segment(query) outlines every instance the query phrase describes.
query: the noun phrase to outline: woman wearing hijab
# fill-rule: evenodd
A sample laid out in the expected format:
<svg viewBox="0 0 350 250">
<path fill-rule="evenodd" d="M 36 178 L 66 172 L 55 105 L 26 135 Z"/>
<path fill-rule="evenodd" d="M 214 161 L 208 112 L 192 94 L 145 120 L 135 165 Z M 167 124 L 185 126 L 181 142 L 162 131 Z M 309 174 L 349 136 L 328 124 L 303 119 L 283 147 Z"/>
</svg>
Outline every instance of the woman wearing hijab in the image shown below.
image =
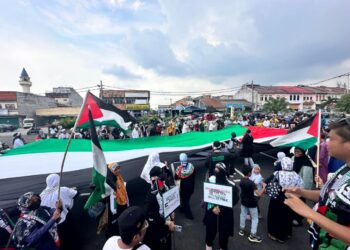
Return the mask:
<svg viewBox="0 0 350 250">
<path fill-rule="evenodd" d="M 292 228 L 293 212 L 289 207 L 284 204 L 285 196 L 283 192 L 281 191 L 276 199 L 270 198 L 268 210 L 268 216 L 267 220 L 268 228 L 268 235 L 270 239 L 283 243 L 292 236 Z M 267 184 L 273 180 L 276 175 L 276 179 L 277 178 L 279 185 L 283 188 L 301 187 L 303 183 L 301 178 L 293 169 L 293 164 L 292 160 L 288 157 L 284 157 L 281 161 L 282 170 L 274 172 L 271 176 L 266 179 Z"/>
<path fill-rule="evenodd" d="M 143 179 L 150 184 L 151 184 L 151 180 L 149 174 L 151 169 L 156 166 L 160 168 L 162 168 L 166 165 L 160 161 L 159 157 L 159 153 L 155 152 L 152 152 L 149 156 L 145 165 L 140 176 Z"/>
<path fill-rule="evenodd" d="M 303 181 L 302 189 L 311 190 L 313 187 L 313 183 L 314 179 L 313 174 L 313 167 L 311 162 L 308 156 L 306 155 L 305 150 L 301 149 L 302 148 L 295 147 L 294 152 L 294 157 L 292 158 L 293 162 L 293 170 L 298 173 Z M 293 218 L 294 216 L 293 224 L 294 226 L 298 226 L 302 225 L 302 223 L 303 217 L 295 213 L 294 212 Z M 305 202 L 304 198 L 301 199 Z"/>
<path fill-rule="evenodd" d="M 282 159 L 287 156 L 286 155 L 284 152 L 278 152 L 277 155 L 277 159 L 274 163 L 275 169 L 275 171 L 279 171 L 282 170 L 281 163 Z"/>
<path fill-rule="evenodd" d="M 174 216 L 169 216 L 164 219 L 164 213 L 162 203 L 162 196 L 168 189 L 165 183 L 165 179 L 164 175 L 159 167 L 153 167 L 150 171 L 151 188 L 148 193 L 146 198 L 145 209 L 147 218 L 149 225 L 145 236 L 143 242 L 153 250 L 171 250 L 171 232 L 175 230 L 175 224 L 173 220 Z"/>
<path fill-rule="evenodd" d="M 180 166 L 176 167 L 176 174 L 175 179 L 181 180 L 180 181 L 180 190 L 181 206 L 182 210 L 185 214 L 186 218 L 193 220 L 193 216 L 190 205 L 190 199 L 194 191 L 195 185 L 195 169 L 192 163 L 189 163 L 188 160 L 187 156 L 185 153 L 181 153 L 179 157 L 180 159 Z"/>
<path fill-rule="evenodd" d="M 58 225 L 58 232 L 60 237 L 61 245 L 61 249 L 69 249 L 68 245 L 72 246 L 71 244 L 75 243 L 77 240 L 72 238 L 72 234 L 74 231 L 74 226 L 75 224 L 72 217 L 70 217 L 69 212 L 72 208 L 74 203 L 74 199 L 78 193 L 75 188 L 60 187 L 60 198 L 62 202 L 62 207 L 61 218 Z M 58 199 L 58 189 L 60 181 L 60 176 L 57 174 L 49 174 L 46 179 L 46 187 L 40 195 L 41 199 L 41 205 L 52 208 L 56 208 L 56 202 Z"/>
<path fill-rule="evenodd" d="M 113 195 L 111 195 L 107 201 L 108 208 L 108 212 L 106 236 L 107 239 L 112 236 L 119 235 L 119 228 L 117 220 L 122 212 L 129 206 L 129 202 L 128 195 L 126 189 L 126 184 L 120 172 L 121 166 L 116 162 L 108 164 L 108 167 L 115 176 L 115 186 Z"/>
<path fill-rule="evenodd" d="M 244 163 L 245 165 L 249 165 L 252 167 L 254 166 L 254 162 L 252 158 L 253 152 L 254 154 L 253 143 L 254 139 L 251 134 L 251 130 L 248 129 L 241 142 L 242 147 L 241 154 L 244 159 Z"/>
<path fill-rule="evenodd" d="M 228 250 L 228 240 L 229 236 L 233 236 L 234 219 L 233 214 L 233 208 L 218 205 L 207 203 L 206 208 L 205 215 L 203 221 L 206 227 L 206 239 L 205 237 L 206 245 L 206 250 L 212 250 L 213 241 L 215 240 L 216 234 L 218 231 L 219 235 L 219 245 L 222 250 Z M 208 177 L 210 182 L 222 185 L 230 186 L 230 185 L 234 186 L 235 184 L 226 179 L 226 167 L 224 163 L 217 163 L 214 170 L 215 176 Z"/>
<path fill-rule="evenodd" d="M 165 180 L 166 184 L 170 187 L 175 186 L 174 178 L 174 174 L 172 172 L 168 167 L 166 161 L 165 163 L 161 162 L 159 157 L 159 153 L 155 152 L 154 152 L 150 154 L 146 163 L 144 167 L 140 176 L 143 179 L 147 182 L 151 184 L 151 181 L 149 175 L 151 169 L 156 166 L 159 167 L 164 174 L 165 176 Z"/>
</svg>

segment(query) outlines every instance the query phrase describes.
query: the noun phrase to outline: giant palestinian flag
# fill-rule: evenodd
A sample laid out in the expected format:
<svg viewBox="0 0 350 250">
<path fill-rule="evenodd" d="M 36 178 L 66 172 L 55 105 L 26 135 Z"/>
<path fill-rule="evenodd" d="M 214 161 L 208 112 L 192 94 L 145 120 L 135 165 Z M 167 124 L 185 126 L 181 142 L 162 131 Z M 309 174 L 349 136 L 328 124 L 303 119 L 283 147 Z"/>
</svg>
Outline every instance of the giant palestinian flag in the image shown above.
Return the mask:
<svg viewBox="0 0 350 250">
<path fill-rule="evenodd" d="M 107 173 L 110 171 L 107 169 L 107 165 L 104 154 L 101 147 L 94 124 L 91 111 L 89 108 L 88 114 L 91 131 L 92 154 L 93 158 L 93 162 L 92 181 L 95 187 L 92 193 L 86 203 L 84 208 L 90 208 L 94 204 L 107 197 L 113 192 L 113 190 L 106 181 L 107 177 Z"/>
<path fill-rule="evenodd" d="M 118 109 L 114 105 L 106 103 L 101 100 L 88 91 L 81 110 L 76 122 L 76 128 L 87 128 L 90 126 L 89 123 L 88 109 L 90 108 L 94 122 L 95 126 L 106 125 L 114 127 L 118 127 L 125 132 L 128 128 L 130 124 L 136 121 L 127 111 Z"/>
<path fill-rule="evenodd" d="M 301 148 L 305 150 L 315 145 L 316 144 L 319 133 L 320 114 L 319 112 L 311 118 L 304 121 L 299 124 L 293 129 L 288 132 L 288 134 L 278 138 L 270 143 L 274 147 L 297 147 Z"/>
<path fill-rule="evenodd" d="M 231 132 L 235 132 L 239 138 L 244 134 L 247 129 L 239 125 L 234 125 L 221 130 L 210 132 L 193 132 L 172 136 L 157 136 L 134 139 L 118 140 L 101 140 L 99 149 L 103 149 L 104 156 L 107 163 L 118 162 L 123 166 L 122 171 L 125 182 L 139 177 L 148 157 L 151 152 L 158 152 L 162 161 L 172 162 L 178 161 L 179 153 L 184 152 L 192 155 L 210 148 L 214 140 L 224 141 L 229 140 L 231 136 Z M 45 187 L 45 180 L 48 174 L 59 172 L 62 159 L 67 144 L 67 140 L 47 139 L 34 142 L 15 149 L 10 150 L 0 157 L 0 208 L 15 206 L 15 202 L 20 195 L 27 191 L 32 191 L 40 193 Z M 76 186 L 81 193 L 90 192 L 89 185 L 91 181 L 91 168 L 98 165 L 93 160 L 92 154 L 91 141 L 82 139 L 72 139 L 65 163 L 62 181 L 62 186 Z M 264 138 L 269 139 L 286 133 L 287 130 L 261 128 L 257 128 L 251 131 L 253 136 L 258 142 L 264 142 Z"/>
</svg>

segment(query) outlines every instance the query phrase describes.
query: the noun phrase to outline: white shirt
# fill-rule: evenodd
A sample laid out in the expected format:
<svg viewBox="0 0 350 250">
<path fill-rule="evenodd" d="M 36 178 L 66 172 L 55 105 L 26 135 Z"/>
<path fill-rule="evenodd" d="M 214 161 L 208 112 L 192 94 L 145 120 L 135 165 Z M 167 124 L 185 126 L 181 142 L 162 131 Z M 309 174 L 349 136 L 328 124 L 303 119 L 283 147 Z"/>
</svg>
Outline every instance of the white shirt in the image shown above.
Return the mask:
<svg viewBox="0 0 350 250">
<path fill-rule="evenodd" d="M 13 148 L 16 148 L 24 145 L 23 141 L 19 138 L 15 139 L 15 140 L 13 144 Z"/>
<path fill-rule="evenodd" d="M 118 240 L 122 238 L 119 236 L 112 236 L 112 237 L 108 239 L 103 247 L 103 250 L 130 250 L 133 248 L 120 248 L 118 244 Z M 147 245 L 143 244 L 138 248 L 136 249 L 141 250 L 151 250 Z"/>
<path fill-rule="evenodd" d="M 270 127 L 270 121 L 268 120 L 264 120 L 263 125 L 265 127 Z"/>
<path fill-rule="evenodd" d="M 140 137 L 139 132 L 135 127 L 132 132 L 132 138 L 139 138 Z"/>
</svg>

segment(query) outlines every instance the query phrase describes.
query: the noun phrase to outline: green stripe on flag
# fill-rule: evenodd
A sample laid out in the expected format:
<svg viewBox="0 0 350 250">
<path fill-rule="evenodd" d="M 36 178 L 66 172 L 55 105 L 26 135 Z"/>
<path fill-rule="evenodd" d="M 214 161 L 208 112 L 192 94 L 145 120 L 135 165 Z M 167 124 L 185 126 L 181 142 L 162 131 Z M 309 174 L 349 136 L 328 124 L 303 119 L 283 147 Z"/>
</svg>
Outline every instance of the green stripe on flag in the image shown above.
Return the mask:
<svg viewBox="0 0 350 250">
<path fill-rule="evenodd" d="M 92 176 L 93 184 L 95 184 L 96 187 L 85 204 L 84 209 L 88 209 L 89 208 L 94 204 L 95 204 L 100 201 L 105 193 L 105 180 L 106 178 L 93 168 Z"/>
<path fill-rule="evenodd" d="M 310 138 L 302 140 L 295 142 L 290 143 L 281 145 L 278 147 L 298 147 L 302 149 L 306 150 L 314 146 L 317 142 L 317 138 L 313 137 L 310 137 Z"/>
<path fill-rule="evenodd" d="M 135 139 L 119 140 L 101 140 L 100 142 L 104 152 L 112 152 L 129 150 L 150 148 L 169 147 L 189 147 L 210 144 L 217 140 L 219 141 L 228 140 L 231 138 L 231 132 L 235 132 L 239 136 L 243 135 L 247 129 L 239 125 L 233 125 L 218 131 L 208 132 L 191 132 L 174 136 L 154 136 Z M 67 140 L 49 139 L 47 140 L 42 140 L 25 145 L 21 147 L 10 150 L 1 157 L 15 155 L 40 153 L 57 152 L 64 152 L 67 144 Z M 91 152 L 91 140 L 76 139 L 72 139 L 68 154 L 71 152 Z"/>
</svg>

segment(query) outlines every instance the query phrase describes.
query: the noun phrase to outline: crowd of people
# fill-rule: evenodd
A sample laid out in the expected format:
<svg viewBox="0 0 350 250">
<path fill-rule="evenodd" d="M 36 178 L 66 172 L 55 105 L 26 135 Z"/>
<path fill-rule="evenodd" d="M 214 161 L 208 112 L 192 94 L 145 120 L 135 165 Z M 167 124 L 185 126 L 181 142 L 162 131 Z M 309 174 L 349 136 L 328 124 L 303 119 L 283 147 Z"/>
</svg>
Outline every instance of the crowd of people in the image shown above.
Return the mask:
<svg viewBox="0 0 350 250">
<path fill-rule="evenodd" d="M 228 249 L 228 241 L 234 232 L 234 215 L 233 209 L 240 198 L 239 237 L 246 237 L 252 243 L 258 244 L 264 239 L 258 232 L 259 218 L 267 217 L 267 235 L 271 240 L 282 243 L 292 239 L 293 226 L 300 226 L 308 220 L 312 221 L 309 231 L 313 249 L 347 249 L 350 244 L 350 194 L 350 118 L 345 118 L 328 123 L 328 127 L 322 126 L 319 172 L 314 168 L 317 157 L 315 147 L 308 150 L 296 147 L 289 152 L 277 152 L 273 173 L 269 176 L 263 177 L 262 167 L 253 161 L 254 139 L 248 129 L 240 142 L 232 132 L 230 141 L 222 143 L 218 141 L 213 142 L 212 149 L 205 162 L 207 173 L 202 181 L 232 187 L 232 207 L 209 203 L 203 203 L 203 221 L 205 228 L 205 249 L 211 250 L 217 233 L 221 250 Z M 115 188 L 113 194 L 101 201 L 102 205 L 97 217 L 99 221 L 98 232 L 105 232 L 106 240 L 103 250 L 122 249 L 171 249 L 172 232 L 177 230 L 175 211 L 168 216 L 164 216 L 162 198 L 165 192 L 176 186 L 180 187 L 181 206 L 176 211 L 184 213 L 185 217 L 190 220 L 195 219 L 191 207 L 191 198 L 195 190 L 196 168 L 185 153 L 179 154 L 179 161 L 170 164 L 161 161 L 158 152 L 150 154 L 140 176 L 149 186 L 144 207 L 130 206 L 126 185 L 120 171 L 122 167 L 119 163 L 108 164 L 108 168 L 115 177 Z M 37 249 L 70 249 L 66 244 L 75 244 L 67 240 L 66 230 L 71 224 L 69 212 L 78 193 L 76 188 L 59 187 L 60 175 L 52 174 L 46 178 L 47 186 L 40 195 L 28 192 L 21 196 L 18 201 L 20 216 L 12 232 L 12 244 L 15 249 L 23 249 L 30 247 Z M 269 199 L 267 216 L 260 213 L 259 199 L 266 194 Z M 241 156 L 244 160 L 242 172 L 238 171 L 237 160 Z M 172 120 L 169 125 L 173 128 L 174 136 L 177 130 L 176 120 Z M 250 231 L 246 231 L 246 220 L 252 221 Z M 312 209 L 305 200 L 311 200 L 316 206 Z M 307 118 L 303 115 L 293 119 L 297 122 Z M 142 126 L 137 125 L 133 127 L 137 133 L 142 130 Z M 239 184 L 233 180 L 238 178 L 237 172 L 242 175 Z M 248 118 L 249 122 L 256 119 L 260 123 L 260 118 Z M 269 126 L 276 126 L 277 121 L 270 122 Z M 103 130 L 108 128 L 101 127 L 101 135 Z M 200 122 L 197 127 L 200 131 Z"/>
</svg>

